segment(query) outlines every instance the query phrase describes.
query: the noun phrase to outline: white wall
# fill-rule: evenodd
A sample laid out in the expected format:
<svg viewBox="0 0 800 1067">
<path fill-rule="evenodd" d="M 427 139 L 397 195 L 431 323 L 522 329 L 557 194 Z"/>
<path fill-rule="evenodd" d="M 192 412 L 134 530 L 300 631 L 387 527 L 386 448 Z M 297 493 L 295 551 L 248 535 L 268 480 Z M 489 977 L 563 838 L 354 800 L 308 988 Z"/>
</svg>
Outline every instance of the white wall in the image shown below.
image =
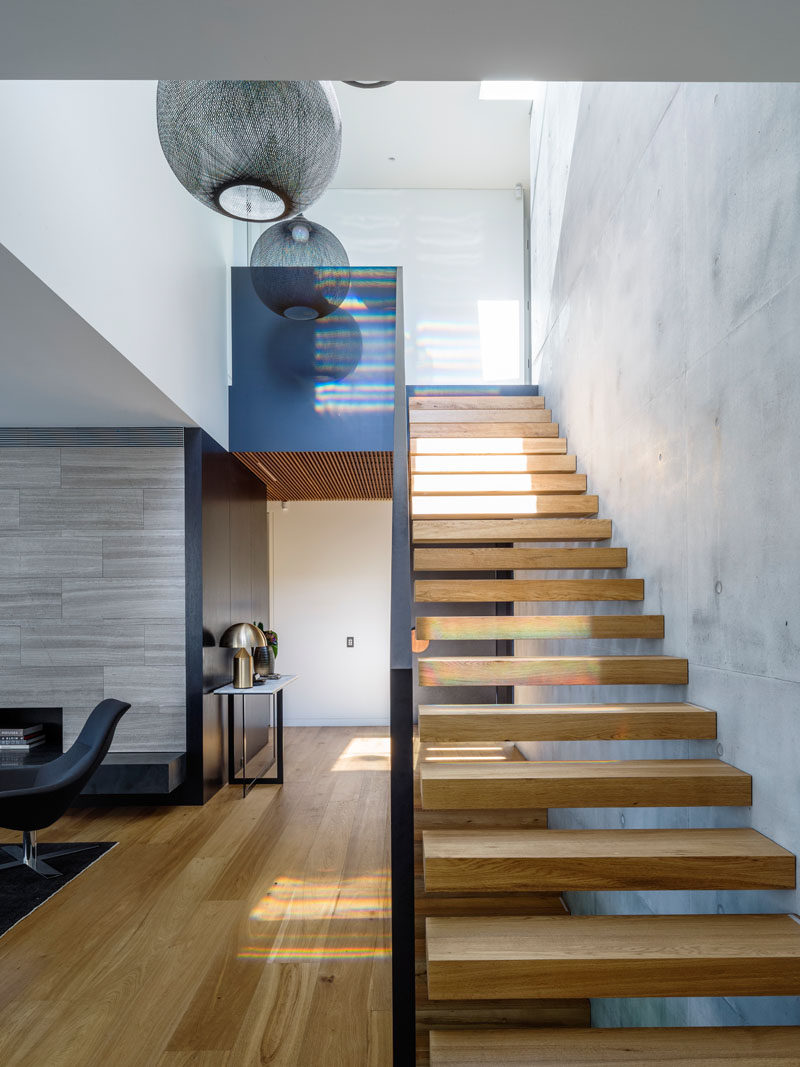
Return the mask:
<svg viewBox="0 0 800 1067">
<path fill-rule="evenodd" d="M 331 229 L 344 244 L 353 266 L 403 266 L 407 382 L 413 384 L 515 383 L 523 380 L 524 236 L 523 200 L 511 189 L 350 189 L 329 189 L 308 212 L 309 218 Z M 248 249 L 256 239 L 262 228 L 250 225 Z M 243 240 L 239 255 L 244 264 L 246 254 Z M 246 224 L 239 224 L 240 241 Z"/>
<path fill-rule="evenodd" d="M 155 82 L 10 82 L 0 82 L 0 142 L 4 159 L 0 172 L 0 241 L 188 415 L 187 422 L 196 422 L 222 443 L 227 444 L 227 377 L 226 372 L 228 305 L 227 269 L 232 258 L 232 223 L 200 204 L 178 184 L 162 155 L 156 131 Z"/>
<path fill-rule="evenodd" d="M 386 725 L 389 719 L 389 662 L 391 518 L 391 501 L 357 502 L 336 501 L 330 502 L 290 502 L 286 511 L 277 504 L 270 504 L 270 536 L 272 616 L 270 625 L 279 635 L 278 669 L 282 673 L 296 673 L 300 677 L 287 692 L 285 703 L 286 725 Z M 355 637 L 354 649 L 346 648 L 346 636 Z"/>
</svg>

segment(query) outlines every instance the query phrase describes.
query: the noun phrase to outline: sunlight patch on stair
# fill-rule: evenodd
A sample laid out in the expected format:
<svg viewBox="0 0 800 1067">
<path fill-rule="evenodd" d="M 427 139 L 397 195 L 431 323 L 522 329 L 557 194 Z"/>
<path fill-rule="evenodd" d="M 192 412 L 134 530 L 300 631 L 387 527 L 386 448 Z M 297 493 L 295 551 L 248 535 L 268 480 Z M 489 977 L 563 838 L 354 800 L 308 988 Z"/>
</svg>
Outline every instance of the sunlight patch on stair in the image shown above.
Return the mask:
<svg viewBox="0 0 800 1067">
<path fill-rule="evenodd" d="M 525 453 L 524 439 L 520 437 L 510 438 L 427 438 L 421 437 L 415 439 L 413 443 L 413 449 L 416 453 L 429 454 L 521 454 Z"/>
</svg>

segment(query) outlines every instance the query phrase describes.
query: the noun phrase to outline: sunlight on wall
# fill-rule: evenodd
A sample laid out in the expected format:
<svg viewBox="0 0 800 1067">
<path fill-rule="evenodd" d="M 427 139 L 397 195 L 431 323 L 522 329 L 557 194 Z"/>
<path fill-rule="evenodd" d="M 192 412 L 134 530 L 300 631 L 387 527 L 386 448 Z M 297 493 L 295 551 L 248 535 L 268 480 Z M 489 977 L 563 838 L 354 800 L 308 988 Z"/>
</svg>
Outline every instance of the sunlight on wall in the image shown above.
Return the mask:
<svg viewBox="0 0 800 1067">
<path fill-rule="evenodd" d="M 521 380 L 520 323 L 520 302 L 516 300 L 478 300 L 478 314 L 480 330 L 481 361 L 483 378 L 485 382 L 515 382 Z"/>
</svg>

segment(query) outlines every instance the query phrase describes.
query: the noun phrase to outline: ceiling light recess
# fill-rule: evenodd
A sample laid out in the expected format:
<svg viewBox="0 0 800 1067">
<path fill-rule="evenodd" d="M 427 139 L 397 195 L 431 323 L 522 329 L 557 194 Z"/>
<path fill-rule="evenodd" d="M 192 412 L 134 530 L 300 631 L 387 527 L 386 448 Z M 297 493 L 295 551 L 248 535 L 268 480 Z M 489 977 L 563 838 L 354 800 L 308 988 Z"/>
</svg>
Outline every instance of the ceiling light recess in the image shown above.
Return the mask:
<svg viewBox="0 0 800 1067">
<path fill-rule="evenodd" d="M 336 172 L 341 150 L 341 116 L 332 83 L 315 81 L 183 81 L 159 81 L 157 93 L 157 122 L 159 138 L 167 162 L 182 185 L 201 202 L 226 216 L 247 221 L 271 221 L 287 218 L 310 207 L 325 190 Z"/>
</svg>

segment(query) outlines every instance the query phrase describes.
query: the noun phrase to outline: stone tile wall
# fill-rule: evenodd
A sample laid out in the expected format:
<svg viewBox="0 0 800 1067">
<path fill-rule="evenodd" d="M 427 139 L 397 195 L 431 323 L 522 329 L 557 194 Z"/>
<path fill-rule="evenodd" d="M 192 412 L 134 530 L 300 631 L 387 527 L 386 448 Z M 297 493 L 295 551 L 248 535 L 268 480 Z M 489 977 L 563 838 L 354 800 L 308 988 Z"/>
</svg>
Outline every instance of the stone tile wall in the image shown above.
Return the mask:
<svg viewBox="0 0 800 1067">
<path fill-rule="evenodd" d="M 1 447 L 0 452 L 0 708 L 55 706 L 63 707 L 65 748 L 72 742 L 93 706 L 105 697 L 117 697 L 133 704 L 117 730 L 113 749 L 118 751 L 185 750 L 185 585 L 183 448 L 171 447 L 94 447 L 35 448 Z"/>
</svg>

